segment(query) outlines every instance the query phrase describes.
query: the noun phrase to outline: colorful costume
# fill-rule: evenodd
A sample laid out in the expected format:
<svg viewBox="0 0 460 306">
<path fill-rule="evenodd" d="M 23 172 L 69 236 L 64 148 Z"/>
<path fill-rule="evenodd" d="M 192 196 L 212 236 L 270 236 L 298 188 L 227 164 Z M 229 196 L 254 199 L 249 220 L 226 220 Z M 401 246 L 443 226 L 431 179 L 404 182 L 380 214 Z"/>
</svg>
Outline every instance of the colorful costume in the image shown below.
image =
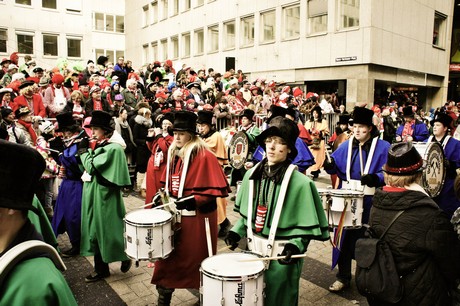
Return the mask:
<svg viewBox="0 0 460 306">
<path fill-rule="evenodd" d="M 427 127 L 425 123 L 422 122 L 417 120 L 413 120 L 412 122 L 403 124 L 399 126 L 396 132 L 396 135 L 401 137 L 402 141 L 406 141 L 407 136 L 411 136 L 412 137 L 414 142 L 417 142 L 426 141 L 429 136 L 429 132 Z"/>
<path fill-rule="evenodd" d="M 315 160 L 315 164 L 310 168 L 311 172 L 317 172 L 322 168 L 325 157 L 325 144 L 324 137 L 329 134 L 328 123 L 327 125 L 327 120 L 324 119 L 320 121 L 307 121 L 305 124 L 305 128 L 310 132 L 312 139 L 312 143 L 309 147 L 313 155 Z"/>
</svg>

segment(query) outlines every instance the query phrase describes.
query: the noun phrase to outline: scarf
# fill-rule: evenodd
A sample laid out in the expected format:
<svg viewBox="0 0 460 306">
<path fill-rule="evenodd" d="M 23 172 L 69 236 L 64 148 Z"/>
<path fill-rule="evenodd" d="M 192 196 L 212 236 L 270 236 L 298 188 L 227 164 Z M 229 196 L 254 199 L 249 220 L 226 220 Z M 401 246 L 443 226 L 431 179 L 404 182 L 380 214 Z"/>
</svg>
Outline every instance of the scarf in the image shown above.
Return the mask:
<svg viewBox="0 0 460 306">
<path fill-rule="evenodd" d="M 20 119 L 19 118 L 18 123 L 19 123 L 25 127 L 30 135 L 34 146 L 36 145 L 37 136 L 35 131 L 32 126 L 32 123 L 29 123 L 24 121 Z"/>
<path fill-rule="evenodd" d="M 408 136 L 412 136 L 413 132 L 412 124 L 413 125 L 415 125 L 415 120 L 410 121 L 412 122 L 405 123 L 402 133 L 402 138 L 404 142 L 405 140 Z"/>
<path fill-rule="evenodd" d="M 100 100 L 98 101 L 93 99 L 93 110 L 101 110 L 101 111 L 103 110 L 102 105 L 102 101 Z"/>
</svg>

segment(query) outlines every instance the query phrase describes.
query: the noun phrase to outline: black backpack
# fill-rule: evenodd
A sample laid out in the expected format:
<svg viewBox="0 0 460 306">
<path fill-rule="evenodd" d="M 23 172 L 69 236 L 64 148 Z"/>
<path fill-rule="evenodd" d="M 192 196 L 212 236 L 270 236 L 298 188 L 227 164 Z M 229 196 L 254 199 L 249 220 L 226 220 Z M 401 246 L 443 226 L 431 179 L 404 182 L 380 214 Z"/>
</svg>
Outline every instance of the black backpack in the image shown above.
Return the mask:
<svg viewBox="0 0 460 306">
<path fill-rule="evenodd" d="M 399 211 L 380 237 L 376 237 L 371 226 L 367 231 L 368 238 L 362 238 L 357 240 L 355 250 L 355 257 L 357 264 L 355 278 L 358 291 L 364 296 L 371 300 L 377 300 L 392 303 L 397 303 L 403 298 L 403 288 L 400 277 L 396 268 L 392 254 L 389 245 L 383 238 L 386 233 L 396 220 L 404 211 Z"/>
</svg>

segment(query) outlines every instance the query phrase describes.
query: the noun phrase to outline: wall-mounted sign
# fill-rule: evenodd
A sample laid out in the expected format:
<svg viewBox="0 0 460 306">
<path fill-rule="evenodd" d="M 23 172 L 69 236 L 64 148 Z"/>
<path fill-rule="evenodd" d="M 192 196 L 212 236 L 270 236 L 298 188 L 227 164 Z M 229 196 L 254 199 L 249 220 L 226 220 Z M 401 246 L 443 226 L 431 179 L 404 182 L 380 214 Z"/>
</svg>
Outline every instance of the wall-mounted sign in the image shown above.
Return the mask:
<svg viewBox="0 0 460 306">
<path fill-rule="evenodd" d="M 336 62 L 354 61 L 357 60 L 357 56 L 351 56 L 349 57 L 340 57 L 335 59 Z"/>
</svg>

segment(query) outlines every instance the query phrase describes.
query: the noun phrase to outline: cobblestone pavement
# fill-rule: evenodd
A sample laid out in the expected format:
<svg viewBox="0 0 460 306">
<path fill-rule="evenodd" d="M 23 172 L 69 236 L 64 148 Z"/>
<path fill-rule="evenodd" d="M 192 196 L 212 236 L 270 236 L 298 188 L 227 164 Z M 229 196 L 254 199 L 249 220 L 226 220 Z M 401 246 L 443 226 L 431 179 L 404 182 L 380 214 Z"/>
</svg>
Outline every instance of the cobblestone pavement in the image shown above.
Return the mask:
<svg viewBox="0 0 460 306">
<path fill-rule="evenodd" d="M 106 283 L 84 284 L 83 277 L 91 272 L 92 263 L 92 257 L 83 258 L 81 257 L 70 262 L 66 260 L 68 268 L 66 277 L 80 305 L 127 305 L 132 306 L 149 305 L 156 305 L 157 297 L 157 292 L 155 288 L 150 282 L 153 270 L 153 264 L 146 261 L 139 262 L 139 267 L 133 266 L 130 271 L 124 274 L 119 271 L 120 263 L 114 263 L 110 265 L 112 275 L 105 281 L 109 286 L 107 290 L 103 287 Z M 354 284 L 346 291 L 339 294 L 330 293 L 327 288 L 334 281 L 337 270 L 331 271 L 331 256 L 332 248 L 329 242 L 312 241 L 309 246 L 305 260 L 300 285 L 299 305 L 303 306 L 316 305 L 368 305 L 365 299 L 358 293 Z M 199 292 L 195 290 L 178 289 L 174 292 L 171 305 L 199 305 Z M 137 197 L 131 196 L 124 198 L 127 212 L 139 209 L 143 204 L 143 200 Z M 317 188 L 326 188 L 330 183 L 329 176 L 322 172 L 320 176 L 315 182 Z M 228 201 L 227 212 L 229 220 L 233 223 L 240 217 L 233 210 L 233 202 Z M 79 279 L 68 277 L 77 269 L 82 269 L 86 272 L 81 274 Z M 61 247 L 65 248 L 66 240 L 65 235 L 61 235 L 59 239 Z M 217 250 L 225 248 L 225 242 L 219 238 Z M 82 282 L 77 284 L 73 282 Z"/>
</svg>

